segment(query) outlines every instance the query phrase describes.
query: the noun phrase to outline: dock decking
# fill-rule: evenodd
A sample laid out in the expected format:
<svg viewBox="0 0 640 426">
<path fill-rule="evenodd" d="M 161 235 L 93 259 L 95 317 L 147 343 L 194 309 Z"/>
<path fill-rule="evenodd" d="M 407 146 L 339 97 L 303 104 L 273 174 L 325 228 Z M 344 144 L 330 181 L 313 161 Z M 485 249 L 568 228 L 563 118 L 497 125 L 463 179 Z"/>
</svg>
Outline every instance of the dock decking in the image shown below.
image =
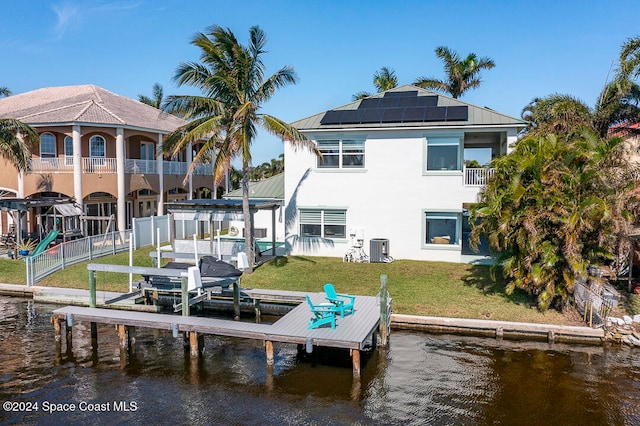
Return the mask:
<svg viewBox="0 0 640 426">
<path fill-rule="evenodd" d="M 252 323 L 213 318 L 130 311 L 73 306 L 68 306 L 55 310 L 52 316 L 58 339 L 60 335 L 60 322 L 66 321 L 68 326 L 76 322 L 86 322 L 112 324 L 124 327 L 141 327 L 188 332 L 193 346 L 198 335 L 213 335 L 237 337 L 264 341 L 267 352 L 267 363 L 273 360 L 273 342 L 288 343 L 350 349 L 353 361 L 354 375 L 360 375 L 360 352 L 370 340 L 375 344 L 374 336 L 380 324 L 380 306 L 377 298 L 368 296 L 356 296 L 353 314 L 342 317 L 336 315 L 336 329 L 326 328 L 307 329 L 312 314 L 307 303 L 301 303 L 273 324 Z M 314 303 L 326 302 L 324 293 L 308 293 Z M 279 297 L 275 292 L 255 290 L 256 293 L 267 299 Z M 198 351 L 192 347 L 192 355 Z M 291 298 L 291 294 L 281 296 Z"/>
</svg>

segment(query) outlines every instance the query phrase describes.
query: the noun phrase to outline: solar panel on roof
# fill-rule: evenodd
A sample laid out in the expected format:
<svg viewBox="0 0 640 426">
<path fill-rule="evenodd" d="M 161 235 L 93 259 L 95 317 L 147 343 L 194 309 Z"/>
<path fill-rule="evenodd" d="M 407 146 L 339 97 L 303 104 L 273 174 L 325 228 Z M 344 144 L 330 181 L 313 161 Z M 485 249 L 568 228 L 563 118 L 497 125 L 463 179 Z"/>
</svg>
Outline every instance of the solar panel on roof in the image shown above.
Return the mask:
<svg viewBox="0 0 640 426">
<path fill-rule="evenodd" d="M 329 110 L 331 111 L 327 111 L 321 120 L 320 124 L 322 125 L 333 124 L 340 124 L 341 122 L 342 110 Z"/>
<path fill-rule="evenodd" d="M 418 96 L 417 98 L 417 102 L 416 106 L 435 107 L 437 106 L 438 98 L 437 96 Z"/>
<path fill-rule="evenodd" d="M 361 122 L 361 118 L 363 111 L 359 110 L 344 110 L 341 119 L 341 123 L 344 124 L 354 124 L 359 123 Z"/>
<path fill-rule="evenodd" d="M 411 108 L 406 108 L 404 114 L 403 118 L 403 122 L 423 122 L 426 108 L 424 107 L 409 107 Z"/>
<path fill-rule="evenodd" d="M 381 122 L 386 123 L 401 123 L 405 108 L 388 108 L 385 109 L 382 117 Z"/>
<path fill-rule="evenodd" d="M 425 114 L 424 121 L 444 121 L 446 116 L 446 107 L 425 107 Z"/>
<path fill-rule="evenodd" d="M 417 106 L 418 97 L 401 97 L 399 100 L 398 107 L 413 107 Z"/>
<path fill-rule="evenodd" d="M 380 98 L 378 103 L 378 107 L 381 108 L 391 108 L 396 107 L 398 106 L 399 98 L 396 98 L 393 97 L 389 98 Z"/>
<path fill-rule="evenodd" d="M 359 109 L 363 109 L 376 108 L 378 105 L 379 98 L 365 98 L 367 99 L 362 99 L 358 108 Z"/>
<path fill-rule="evenodd" d="M 468 106 L 448 106 L 447 109 L 446 121 L 464 121 L 468 120 Z"/>
<path fill-rule="evenodd" d="M 385 109 L 378 108 L 374 108 L 376 109 L 368 109 L 364 110 L 361 120 L 362 123 L 378 123 L 381 121 L 384 110 Z"/>
<path fill-rule="evenodd" d="M 384 94 L 384 98 L 397 97 L 411 97 L 416 96 L 418 95 L 418 91 L 396 91 L 394 92 L 387 92 Z"/>
</svg>

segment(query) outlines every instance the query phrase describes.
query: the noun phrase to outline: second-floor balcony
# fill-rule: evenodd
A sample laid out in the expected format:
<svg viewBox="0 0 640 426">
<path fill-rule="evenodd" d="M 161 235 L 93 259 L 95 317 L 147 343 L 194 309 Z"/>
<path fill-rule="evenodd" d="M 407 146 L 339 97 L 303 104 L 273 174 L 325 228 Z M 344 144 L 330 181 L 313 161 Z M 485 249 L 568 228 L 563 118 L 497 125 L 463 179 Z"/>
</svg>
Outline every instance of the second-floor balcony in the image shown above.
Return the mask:
<svg viewBox="0 0 640 426">
<path fill-rule="evenodd" d="M 480 187 L 487 184 L 488 180 L 494 173 L 494 169 L 486 168 L 468 168 L 464 167 L 464 186 Z"/>
<path fill-rule="evenodd" d="M 28 173 L 73 173 L 74 167 L 72 157 L 38 158 L 30 159 Z M 82 174 L 102 174 L 117 173 L 116 158 L 86 157 L 82 159 Z M 160 166 L 158 160 L 125 159 L 124 173 L 129 174 L 147 174 L 151 175 L 160 173 Z M 189 168 L 189 163 L 185 162 L 169 161 L 163 161 L 163 170 L 162 171 L 164 175 L 186 175 Z M 211 164 L 201 164 L 196 167 L 194 171 L 194 175 L 212 175 L 213 168 Z"/>
</svg>

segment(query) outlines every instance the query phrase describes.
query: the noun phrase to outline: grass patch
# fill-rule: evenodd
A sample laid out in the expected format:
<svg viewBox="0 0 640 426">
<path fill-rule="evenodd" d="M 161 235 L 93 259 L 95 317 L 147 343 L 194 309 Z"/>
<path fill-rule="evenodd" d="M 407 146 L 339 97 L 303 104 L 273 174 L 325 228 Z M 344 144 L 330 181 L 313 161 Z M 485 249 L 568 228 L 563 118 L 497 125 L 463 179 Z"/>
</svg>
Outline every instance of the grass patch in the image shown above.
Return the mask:
<svg viewBox="0 0 640 426">
<path fill-rule="evenodd" d="M 519 289 L 509 296 L 504 291 L 504 281 L 494 282 L 489 275 L 489 267 L 485 266 L 437 262 L 399 260 L 392 263 L 344 263 L 339 258 L 291 256 L 276 258 L 256 269 L 254 274 L 242 276 L 242 287 L 314 292 L 321 292 L 325 283 L 332 282 L 338 292 L 372 296 L 378 294 L 380 286 L 380 274 L 388 275 L 388 289 L 393 299 L 393 309 L 395 313 L 418 315 L 577 325 L 577 323 L 555 311 L 540 312 L 535 307 L 534 300 Z M 37 285 L 87 289 L 88 285 L 88 273 L 85 263 L 69 267 L 44 279 Z M 98 290 L 128 292 L 128 278 L 127 274 L 98 272 L 96 281 Z M 0 282 L 24 284 L 24 262 L 5 259 L 0 259 Z M 128 265 L 129 253 L 122 253 L 112 256 L 92 260 L 91 263 Z M 149 256 L 150 247 L 134 251 L 134 266 L 152 266 L 152 260 Z"/>
</svg>

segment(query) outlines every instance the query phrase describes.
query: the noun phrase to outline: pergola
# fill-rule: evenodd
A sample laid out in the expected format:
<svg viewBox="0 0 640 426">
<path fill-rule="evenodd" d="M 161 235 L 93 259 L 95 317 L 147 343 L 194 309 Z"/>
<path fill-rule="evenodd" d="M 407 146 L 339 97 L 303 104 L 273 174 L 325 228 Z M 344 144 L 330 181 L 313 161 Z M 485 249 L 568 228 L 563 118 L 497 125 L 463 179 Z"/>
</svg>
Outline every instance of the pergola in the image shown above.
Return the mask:
<svg viewBox="0 0 640 426">
<path fill-rule="evenodd" d="M 173 214 L 175 220 L 194 220 L 202 222 L 209 222 L 211 228 L 214 221 L 219 221 L 242 220 L 243 214 L 242 200 L 236 199 L 197 199 L 193 200 L 182 200 L 166 203 L 167 211 Z M 254 225 L 253 214 L 260 210 L 272 210 L 272 255 L 276 256 L 276 210 L 281 207 L 283 201 L 277 200 L 272 200 L 250 199 L 249 204 L 250 213 L 252 216 L 252 228 Z M 251 233 L 253 236 L 253 228 Z"/>
<path fill-rule="evenodd" d="M 79 216 L 82 212 L 76 205 L 72 198 L 42 198 L 34 199 L 12 198 L 0 198 L 0 210 L 5 211 L 11 214 L 16 224 L 16 239 L 18 242 L 23 240 L 22 218 L 24 213 L 28 213 L 29 209 L 41 207 L 50 207 L 49 214 L 54 217 L 54 223 L 56 216 L 62 218 L 70 216 Z M 65 225 L 63 220 L 61 226 L 61 232 L 66 229 L 62 229 Z"/>
</svg>

